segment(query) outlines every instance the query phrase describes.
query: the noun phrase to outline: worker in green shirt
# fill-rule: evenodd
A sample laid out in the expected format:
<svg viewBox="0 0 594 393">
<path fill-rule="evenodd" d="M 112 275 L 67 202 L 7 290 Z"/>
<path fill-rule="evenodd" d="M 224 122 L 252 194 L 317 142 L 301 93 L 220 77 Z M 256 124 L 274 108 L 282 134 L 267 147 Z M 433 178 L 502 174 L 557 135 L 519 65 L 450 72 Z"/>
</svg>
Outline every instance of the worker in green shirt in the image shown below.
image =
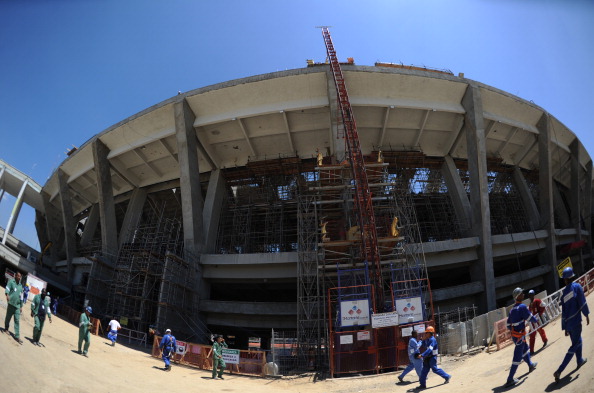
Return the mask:
<svg viewBox="0 0 594 393">
<path fill-rule="evenodd" d="M 228 347 L 222 335 L 216 336 L 216 341 L 214 342 L 212 347 L 213 357 L 213 361 L 212 378 L 215 379 L 217 374 L 217 368 L 219 369 L 218 376 L 220 379 L 224 379 L 223 377 L 223 373 L 226 367 L 225 361 L 223 359 L 222 354 L 222 350 Z"/>
<path fill-rule="evenodd" d="M 33 344 L 38 346 L 42 346 L 39 341 L 40 339 L 46 317 L 50 318 L 49 319 L 50 323 L 52 323 L 50 308 L 49 296 L 47 296 L 46 288 L 42 288 L 41 294 L 37 294 L 34 298 L 31 304 L 31 315 L 34 319 L 33 338 Z"/>
<path fill-rule="evenodd" d="M 8 302 L 5 320 L 5 331 L 8 332 L 11 318 L 14 316 L 14 339 L 20 344 L 24 343 L 20 338 L 20 317 L 23 305 L 21 297 L 21 293 L 23 292 L 22 281 L 21 283 L 22 276 L 20 272 L 16 272 L 14 279 L 9 280 L 6 286 L 5 291 L 7 303 Z"/>
<path fill-rule="evenodd" d="M 88 349 L 90 345 L 90 328 L 92 327 L 92 323 L 90 317 L 93 309 L 89 306 L 84 309 L 86 310 L 81 315 L 79 323 L 79 332 L 78 349 L 78 353 L 84 355 L 82 356 L 88 357 Z M 83 341 L 85 341 L 84 351 L 81 351 Z"/>
</svg>

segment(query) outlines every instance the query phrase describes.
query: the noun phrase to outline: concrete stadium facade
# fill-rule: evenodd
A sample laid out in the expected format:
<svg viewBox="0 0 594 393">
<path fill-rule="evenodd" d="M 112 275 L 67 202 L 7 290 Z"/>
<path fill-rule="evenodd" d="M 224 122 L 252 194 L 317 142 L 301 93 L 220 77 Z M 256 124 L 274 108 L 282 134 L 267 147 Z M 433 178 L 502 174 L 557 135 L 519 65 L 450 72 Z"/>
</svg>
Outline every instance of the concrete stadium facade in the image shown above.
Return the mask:
<svg viewBox="0 0 594 393">
<path fill-rule="evenodd" d="M 150 214 L 179 219 L 182 230 L 177 238 L 194 269 L 189 275 L 195 286 L 192 309 L 211 330 L 233 333 L 296 329 L 298 257 L 296 218 L 290 208 L 274 218 L 286 223 L 284 245 L 249 247 L 249 238 L 239 247 L 229 234 L 247 230 L 246 223 L 229 218 L 227 199 L 239 199 L 236 185 L 253 175 L 261 179 L 275 174 L 287 162 L 312 169 L 319 151 L 328 163 L 342 162 L 346 153 L 337 117 L 336 90 L 327 65 L 315 65 L 305 68 L 267 74 L 225 82 L 177 95 L 126 119 L 93 137 L 67 158 L 43 186 L 44 220 L 37 228 L 41 244 L 54 243 L 43 263 L 71 284 L 79 302 L 91 299 L 93 306 L 111 313 L 108 295 L 98 296 L 100 291 L 113 291 L 108 284 L 92 290 L 95 264 L 115 268 L 126 244 L 134 243 L 135 231 Z M 568 255 L 579 272 L 591 266 L 592 159 L 574 133 L 539 106 L 508 93 L 461 76 L 427 70 L 347 64 L 343 68 L 364 156 L 377 156 L 380 149 L 389 165 L 416 169 L 407 180 L 414 195 L 428 274 L 432 284 L 434 302 L 442 310 L 475 304 L 485 311 L 507 303 L 512 289 L 517 286 L 553 290 L 559 286 L 556 265 Z"/>
</svg>

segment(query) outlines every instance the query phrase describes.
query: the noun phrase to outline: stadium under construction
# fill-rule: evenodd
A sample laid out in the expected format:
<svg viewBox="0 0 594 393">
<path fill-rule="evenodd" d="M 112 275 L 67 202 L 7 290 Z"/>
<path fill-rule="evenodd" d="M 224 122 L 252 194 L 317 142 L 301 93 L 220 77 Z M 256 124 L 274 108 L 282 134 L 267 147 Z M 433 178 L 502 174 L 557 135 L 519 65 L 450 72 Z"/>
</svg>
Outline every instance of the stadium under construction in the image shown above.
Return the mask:
<svg viewBox="0 0 594 393">
<path fill-rule="evenodd" d="M 206 342 L 213 331 L 233 336 L 237 348 L 247 348 L 250 337 L 262 337 L 262 346 L 277 338 L 295 343 L 295 361 L 286 367 L 298 371 L 331 369 L 334 374 L 396 367 L 402 328 L 434 322 L 435 311 L 476 306 L 482 313 L 507 304 L 512 288 L 519 286 L 551 291 L 559 287 L 557 265 L 569 255 L 578 273 L 591 268 L 592 190 L 592 159 L 574 133 L 543 108 L 511 94 L 451 72 L 389 63 L 361 66 L 352 59 L 339 63 L 327 29 L 323 29 L 328 58 L 323 62 L 308 61 L 307 67 L 238 79 L 179 94 L 126 119 L 91 138 L 62 162 L 39 192 L 42 202 L 35 204 L 40 245 L 51 244 L 40 265 L 65 283 L 74 307 L 91 304 L 98 315 L 126 317 L 128 326 L 139 331 L 170 328 L 189 341 Z M 373 317 L 395 315 L 398 325 L 372 329 Z"/>
</svg>

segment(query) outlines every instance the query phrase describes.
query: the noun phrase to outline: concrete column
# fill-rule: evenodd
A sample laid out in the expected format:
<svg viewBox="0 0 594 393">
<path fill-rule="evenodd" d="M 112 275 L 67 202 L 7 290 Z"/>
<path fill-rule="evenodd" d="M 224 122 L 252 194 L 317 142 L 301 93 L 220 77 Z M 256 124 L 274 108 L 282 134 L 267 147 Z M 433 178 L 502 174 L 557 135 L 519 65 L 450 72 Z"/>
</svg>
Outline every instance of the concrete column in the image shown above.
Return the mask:
<svg viewBox="0 0 594 393">
<path fill-rule="evenodd" d="M 52 267 L 60 260 L 59 255 L 60 247 L 60 240 L 63 228 L 63 222 L 61 213 L 50 201 L 50 196 L 44 191 L 42 191 L 42 196 L 45 213 L 45 222 L 48 236 L 48 240 L 52 242 L 52 245 L 47 254 L 51 262 Z M 45 247 L 45 244 L 40 244 L 41 248 Z"/>
<path fill-rule="evenodd" d="M 147 196 L 146 190 L 142 188 L 135 188 L 130 198 L 120 232 L 119 241 L 119 247 L 121 248 L 124 243 L 130 242 L 140 219 Z"/>
<path fill-rule="evenodd" d="M 89 245 L 94 237 L 99 221 L 99 204 L 93 204 L 90 209 L 89 214 L 85 223 L 84 229 L 81 238 L 80 243 L 83 248 Z"/>
<path fill-rule="evenodd" d="M 581 220 L 580 197 L 581 172 L 579 152 L 579 141 L 576 137 L 570 145 L 570 149 L 571 185 L 570 197 L 571 227 L 576 230 L 576 241 L 581 240 Z M 585 272 L 584 268 L 585 268 L 580 248 L 579 257 L 579 261 L 572 261 L 575 265 L 580 266 L 581 272 Z"/>
<path fill-rule="evenodd" d="M 63 230 L 64 228 L 64 238 L 66 253 L 68 276 L 68 281 L 72 283 L 74 271 L 72 265 L 72 261 L 76 256 L 76 226 L 73 212 L 71 195 L 69 187 L 67 183 L 68 175 L 60 169 L 58 169 L 59 192 L 61 203 Z"/>
<path fill-rule="evenodd" d="M 558 184 L 553 181 L 553 207 L 554 215 L 556 215 L 558 220 L 557 224 L 556 224 L 558 228 L 571 228 L 571 222 L 570 215 L 567 209 Z"/>
<path fill-rule="evenodd" d="M 539 160 L 540 227 L 548 232 L 548 236 L 542 258 L 540 258 L 541 264 L 550 266 L 550 273 L 545 276 L 545 287 L 550 294 L 559 288 L 559 282 L 557 270 L 556 243 L 554 216 L 553 191 L 553 172 L 551 160 L 551 149 L 550 144 L 551 136 L 551 121 L 549 115 L 545 111 L 536 126 L 539 132 L 538 138 Z"/>
<path fill-rule="evenodd" d="M 4 187 L 4 178 L 5 168 L 4 166 L 0 166 L 0 204 L 2 200 L 5 192 L 3 185 Z"/>
<path fill-rule="evenodd" d="M 471 228 L 471 207 L 469 199 L 454 162 L 451 156 L 447 155 L 443 164 L 441 169 L 446 185 L 448 189 L 448 193 L 453 204 L 457 217 L 461 224 L 461 228 L 464 236 L 468 236 Z"/>
<path fill-rule="evenodd" d="M 22 185 L 14 204 L 7 224 L 4 232 L 4 236 L 2 240 L 2 244 L 6 244 L 6 241 L 8 237 L 8 234 L 12 234 L 22 207 L 23 203 L 24 194 L 26 190 L 28 184 L 28 180 L 25 180 Z"/>
<path fill-rule="evenodd" d="M 195 117 L 185 99 L 174 104 L 174 109 L 176 133 L 180 171 L 180 187 L 182 203 L 182 214 L 184 233 L 184 248 L 195 256 L 199 255 L 202 251 L 204 243 L 203 222 L 203 207 L 204 203 L 199 178 L 199 163 L 197 151 L 197 139 L 193 124 Z"/>
<path fill-rule="evenodd" d="M 592 265 L 593 258 L 592 253 L 592 186 L 593 164 L 591 160 L 586 164 L 586 183 L 584 201 L 584 218 L 586 230 L 589 232 L 586 238 L 586 253 L 589 257 L 586 261 L 586 270 L 588 270 Z"/>
<path fill-rule="evenodd" d="M 331 139 L 331 152 L 334 156 L 337 162 L 342 162 L 346 157 L 346 149 L 344 135 L 345 132 L 342 123 L 338 120 L 341 115 L 339 112 L 338 101 L 338 95 L 332 72 L 330 68 L 326 72 L 328 97 L 330 109 L 330 121 L 331 127 L 329 136 Z M 323 155 L 326 156 L 326 152 L 322 151 Z M 323 146 L 319 146 L 320 150 Z"/>
<path fill-rule="evenodd" d="M 113 191 L 110 166 L 108 159 L 109 150 L 105 144 L 98 138 L 92 143 L 93 157 L 98 191 L 99 207 L 99 213 L 101 225 L 102 253 L 105 256 L 116 256 L 118 249 L 117 224 L 116 222 L 115 205 L 113 195 Z"/>
<path fill-rule="evenodd" d="M 526 211 L 528 220 L 529 226 L 532 231 L 539 229 L 540 223 L 540 217 L 539 212 L 531 192 L 525 179 L 519 167 L 515 165 L 513 175 L 515 184 L 518 190 L 524 207 Z"/>
<path fill-rule="evenodd" d="M 218 169 L 211 172 L 204 207 L 204 213 L 203 217 L 204 221 L 205 237 L 205 253 L 211 253 L 215 252 L 219 221 L 224 200 L 226 196 L 226 182 L 221 170 Z"/>
<path fill-rule="evenodd" d="M 464 126 L 467 138 L 467 151 L 470 181 L 470 201 L 472 212 L 472 233 L 479 238 L 478 259 L 471 267 L 471 277 L 473 281 L 481 281 L 484 285 L 485 290 L 480 296 L 480 307 L 483 312 L 495 309 L 496 305 L 495 279 L 494 275 L 493 262 L 490 217 L 489 198 L 487 178 L 486 141 L 481 93 L 478 86 L 469 85 L 462 100 L 462 104 L 465 110 Z"/>
</svg>

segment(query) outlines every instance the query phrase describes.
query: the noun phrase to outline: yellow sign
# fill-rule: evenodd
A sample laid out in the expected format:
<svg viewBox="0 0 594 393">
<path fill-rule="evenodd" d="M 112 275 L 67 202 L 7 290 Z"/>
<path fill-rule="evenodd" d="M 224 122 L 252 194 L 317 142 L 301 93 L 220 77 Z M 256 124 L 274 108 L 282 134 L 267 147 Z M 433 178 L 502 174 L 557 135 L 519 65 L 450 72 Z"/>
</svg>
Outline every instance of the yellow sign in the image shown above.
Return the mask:
<svg viewBox="0 0 594 393">
<path fill-rule="evenodd" d="M 559 277 L 562 278 L 562 274 L 564 269 L 568 267 L 574 268 L 573 267 L 570 258 L 571 257 L 568 257 L 564 260 L 557 266 Z"/>
<path fill-rule="evenodd" d="M 126 317 L 121 317 L 120 320 L 120 324 L 123 326 L 127 326 L 128 322 L 128 318 Z"/>
</svg>

